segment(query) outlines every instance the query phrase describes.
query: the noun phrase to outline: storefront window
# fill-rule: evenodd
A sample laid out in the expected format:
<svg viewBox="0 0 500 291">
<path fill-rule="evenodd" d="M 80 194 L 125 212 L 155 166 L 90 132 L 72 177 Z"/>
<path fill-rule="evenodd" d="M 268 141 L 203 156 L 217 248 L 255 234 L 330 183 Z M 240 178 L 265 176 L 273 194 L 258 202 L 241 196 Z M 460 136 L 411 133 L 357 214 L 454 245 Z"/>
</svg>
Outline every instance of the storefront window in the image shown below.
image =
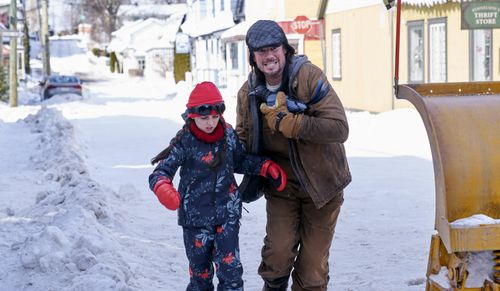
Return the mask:
<svg viewBox="0 0 500 291">
<path fill-rule="evenodd" d="M 429 82 L 446 82 L 447 78 L 447 63 L 446 40 L 446 19 L 439 19 L 429 20 Z"/>
<path fill-rule="evenodd" d="M 341 78 L 341 40 L 340 29 L 332 30 L 332 76 L 334 80 L 340 80 Z"/>
<path fill-rule="evenodd" d="M 424 83 L 424 39 L 423 35 L 424 31 L 424 23 L 425 22 L 421 21 L 408 22 L 408 53 L 409 83 Z"/>
<path fill-rule="evenodd" d="M 480 29 L 476 30 L 470 30 L 470 39 L 471 47 L 470 51 L 471 77 L 471 81 L 488 81 L 492 79 L 491 70 L 492 72 L 492 64 L 491 60 L 492 52 L 492 31 L 489 29 Z"/>
</svg>

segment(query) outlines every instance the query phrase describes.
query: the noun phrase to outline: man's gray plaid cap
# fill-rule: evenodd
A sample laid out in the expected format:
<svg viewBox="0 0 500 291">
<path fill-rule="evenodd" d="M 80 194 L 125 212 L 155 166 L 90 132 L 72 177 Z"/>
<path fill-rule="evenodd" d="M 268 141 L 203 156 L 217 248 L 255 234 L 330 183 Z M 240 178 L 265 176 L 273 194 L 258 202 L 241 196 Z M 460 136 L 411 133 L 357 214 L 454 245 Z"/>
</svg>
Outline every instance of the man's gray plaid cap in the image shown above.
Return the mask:
<svg viewBox="0 0 500 291">
<path fill-rule="evenodd" d="M 248 47 L 251 51 L 256 51 L 266 47 L 276 47 L 282 44 L 288 43 L 286 36 L 284 32 L 280 26 L 274 21 L 270 20 L 259 20 L 252 25 L 248 30 L 246 36 L 246 43 Z"/>
</svg>

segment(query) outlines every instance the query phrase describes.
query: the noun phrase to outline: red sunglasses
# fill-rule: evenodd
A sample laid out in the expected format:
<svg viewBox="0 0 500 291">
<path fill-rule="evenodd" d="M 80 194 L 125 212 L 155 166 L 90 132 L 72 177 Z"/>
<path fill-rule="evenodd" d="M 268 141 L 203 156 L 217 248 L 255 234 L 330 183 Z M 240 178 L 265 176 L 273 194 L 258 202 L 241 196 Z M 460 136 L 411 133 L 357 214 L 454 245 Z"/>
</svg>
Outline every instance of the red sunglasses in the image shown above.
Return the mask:
<svg viewBox="0 0 500 291">
<path fill-rule="evenodd" d="M 191 114 L 196 114 L 204 116 L 210 115 L 212 111 L 214 111 L 218 114 L 222 114 L 225 110 L 225 104 L 222 102 L 217 104 L 209 105 L 202 105 L 190 108 L 186 111 Z"/>
</svg>

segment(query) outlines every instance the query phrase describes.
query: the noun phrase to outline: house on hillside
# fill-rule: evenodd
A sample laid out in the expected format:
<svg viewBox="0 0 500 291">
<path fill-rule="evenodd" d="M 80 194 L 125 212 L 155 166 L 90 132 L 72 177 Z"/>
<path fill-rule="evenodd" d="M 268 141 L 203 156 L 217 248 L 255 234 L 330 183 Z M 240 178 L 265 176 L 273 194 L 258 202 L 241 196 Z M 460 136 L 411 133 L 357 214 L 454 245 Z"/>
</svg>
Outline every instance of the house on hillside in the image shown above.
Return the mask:
<svg viewBox="0 0 500 291">
<path fill-rule="evenodd" d="M 118 30 L 112 33 L 112 39 L 107 49 L 108 52 L 115 52 L 119 65 L 122 71 L 131 75 L 143 76 L 152 75 L 158 75 L 165 76 L 167 71 L 173 71 L 173 52 L 175 40 L 175 36 L 178 30 L 184 14 L 180 13 L 175 15 L 171 15 L 167 20 L 160 20 L 153 18 L 135 21 L 124 26 Z"/>
<path fill-rule="evenodd" d="M 184 16 L 184 11 L 170 16 L 165 22 L 165 25 L 161 35 L 157 39 L 153 39 L 148 45 L 147 43 L 145 63 L 149 72 L 157 75 L 166 76 L 172 74 L 174 70 L 174 59 L 176 39 L 177 34 L 180 28 L 181 23 Z"/>
<path fill-rule="evenodd" d="M 227 85 L 226 72 L 226 62 L 225 49 L 221 41 L 221 34 L 227 29 L 232 27 L 243 19 L 243 0 L 225 0 L 217 1 L 195 0 L 191 5 L 186 16 L 186 20 L 181 27 L 182 31 L 191 38 L 192 48 L 191 67 L 193 82 L 199 82 L 207 80 L 214 82 L 217 86 L 221 86 L 225 87 Z"/>
<path fill-rule="evenodd" d="M 326 30 L 326 73 L 345 107 L 349 108 L 379 112 L 397 108 L 411 106 L 407 101 L 394 99 L 393 87 L 395 56 L 396 9 L 387 10 L 380 0 L 367 0 L 365 1 L 329 1 L 325 12 Z M 489 28 L 462 29 L 462 15 L 461 0 L 402 0 L 399 69 L 399 84 L 414 83 L 496 81 L 500 80 L 500 63 L 496 61 L 500 56 L 493 48 L 499 47 L 500 31 Z M 468 1 L 462 1 L 466 6 Z"/>
</svg>

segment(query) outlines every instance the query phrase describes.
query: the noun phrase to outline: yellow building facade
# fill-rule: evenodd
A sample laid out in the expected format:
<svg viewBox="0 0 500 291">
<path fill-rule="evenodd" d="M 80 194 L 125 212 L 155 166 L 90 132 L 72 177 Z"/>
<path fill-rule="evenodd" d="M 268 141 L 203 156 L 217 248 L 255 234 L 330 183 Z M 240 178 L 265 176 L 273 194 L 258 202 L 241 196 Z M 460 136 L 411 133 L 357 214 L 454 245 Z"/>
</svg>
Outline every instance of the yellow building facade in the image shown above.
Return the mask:
<svg viewBox="0 0 500 291">
<path fill-rule="evenodd" d="M 396 100 L 393 93 L 396 37 L 396 9 L 387 10 L 380 0 L 379 4 L 325 13 L 326 73 L 346 108 L 380 112 L 398 108 L 411 106 L 407 101 Z M 461 30 L 461 5 L 455 1 L 430 6 L 402 5 L 401 20 L 399 68 L 399 84 L 414 83 L 493 81 L 500 80 L 499 48 L 500 30 Z"/>
<path fill-rule="evenodd" d="M 391 29 L 391 15 L 383 10 L 383 5 L 375 5 L 331 13 L 325 15 L 326 31 L 325 35 L 327 47 L 326 52 L 326 68 L 325 72 L 338 95 L 346 108 L 375 111 L 383 111 L 392 108 L 392 78 L 393 62 L 391 58 L 392 52 Z M 332 47 L 337 46 L 337 51 Z"/>
<path fill-rule="evenodd" d="M 304 0 L 284 0 L 284 19 L 279 19 L 276 21 L 287 20 L 291 21 L 295 19 L 299 16 L 306 16 L 310 21 L 318 22 L 318 13 L 321 2 L 321 0 L 308 0 L 306 5 Z M 319 39 L 308 39 L 303 36 L 305 35 L 295 34 L 288 37 L 301 42 L 300 46 L 301 48 L 300 53 L 307 55 L 310 61 L 314 64 L 323 69 L 325 65 L 325 60 L 323 59 L 325 42 L 324 39 L 320 39 L 324 36 L 324 24 L 321 24 L 321 28 L 319 32 Z"/>
</svg>

